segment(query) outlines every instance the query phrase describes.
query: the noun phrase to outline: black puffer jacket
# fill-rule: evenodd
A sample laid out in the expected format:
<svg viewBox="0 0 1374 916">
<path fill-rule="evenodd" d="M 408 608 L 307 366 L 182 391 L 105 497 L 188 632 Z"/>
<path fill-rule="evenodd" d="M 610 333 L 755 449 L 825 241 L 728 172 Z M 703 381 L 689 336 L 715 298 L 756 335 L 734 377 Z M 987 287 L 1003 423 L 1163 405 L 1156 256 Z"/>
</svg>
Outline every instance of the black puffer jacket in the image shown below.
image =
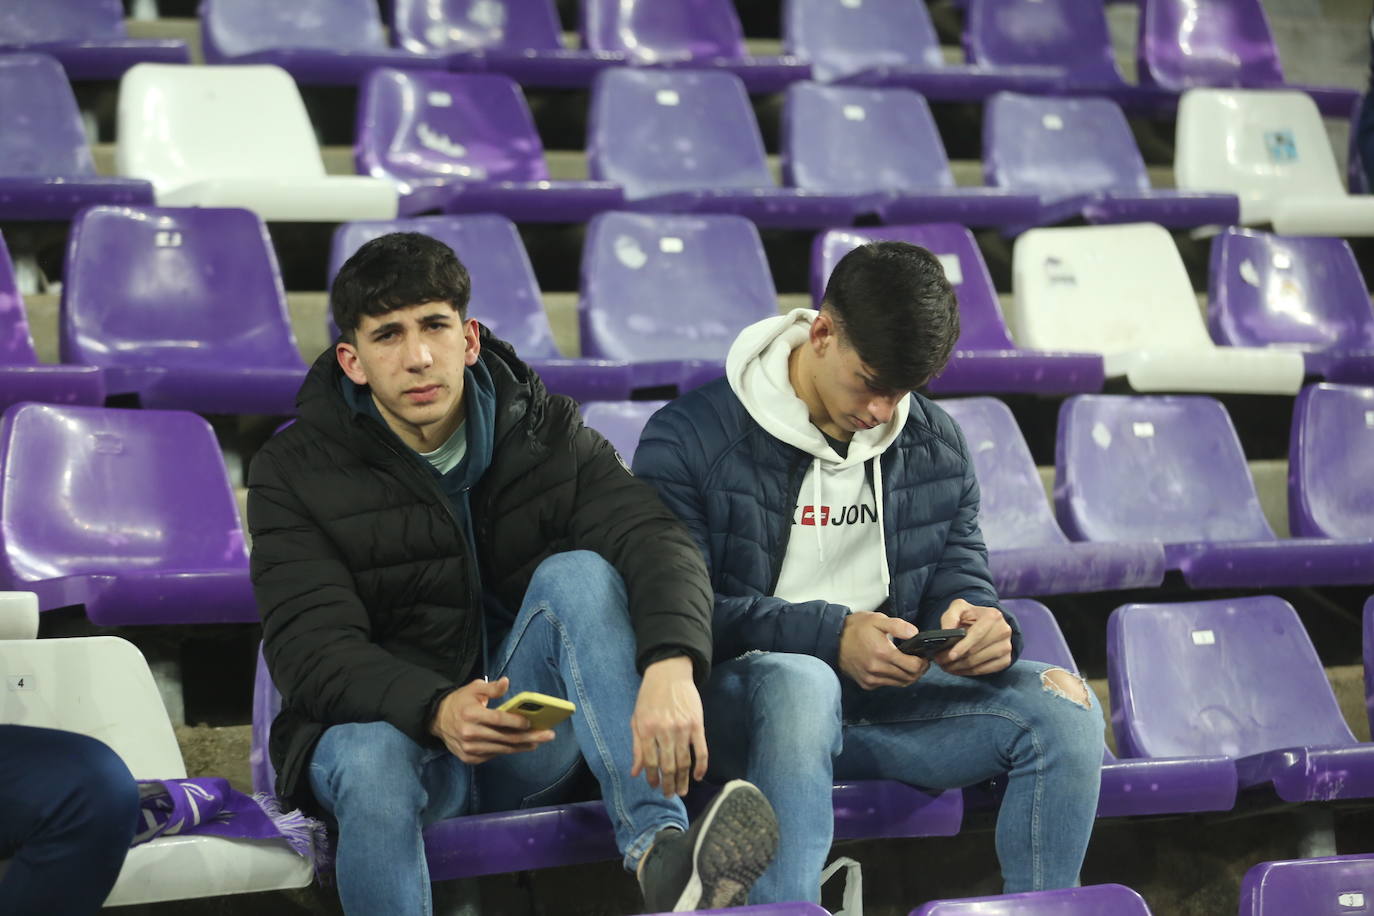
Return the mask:
<svg viewBox="0 0 1374 916">
<path fill-rule="evenodd" d="M 533 571 L 549 554 L 576 549 L 594 550 L 615 566 L 626 582 L 640 666 L 666 647 L 678 647 L 692 658 L 699 683 L 709 671 L 711 592 L 700 551 L 651 488 L 632 477 L 603 437 L 582 425 L 573 400 L 550 394 L 510 348 L 483 328 L 481 357 L 497 392 L 492 463 L 471 495 L 474 553 L 429 468 L 380 421 L 351 410 L 341 391 L 342 373 L 331 348 L 317 359 L 298 396 L 300 420 L 268 442 L 253 460 L 249 475 L 248 519 L 252 537 L 251 574 L 263 622 L 266 663 L 284 700 L 269 743 L 280 798 L 315 810 L 306 770 L 316 743 L 328 725 L 385 720 L 419 743 L 436 744 L 427 726 L 436 698 L 480 674 L 478 578 L 511 612 L 519 608 Z"/>
</svg>

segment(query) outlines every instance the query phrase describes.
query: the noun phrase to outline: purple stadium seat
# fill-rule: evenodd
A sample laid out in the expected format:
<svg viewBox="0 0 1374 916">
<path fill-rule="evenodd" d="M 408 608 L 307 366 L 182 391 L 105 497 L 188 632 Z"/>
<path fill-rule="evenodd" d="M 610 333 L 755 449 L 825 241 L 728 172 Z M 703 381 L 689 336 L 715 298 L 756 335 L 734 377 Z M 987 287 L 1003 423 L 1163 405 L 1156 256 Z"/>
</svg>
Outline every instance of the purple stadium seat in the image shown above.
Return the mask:
<svg viewBox="0 0 1374 916">
<path fill-rule="evenodd" d="M 407 68 L 432 68 L 444 66 L 443 56 L 388 47 L 375 0 L 293 0 L 287 4 L 271 0 L 202 0 L 199 11 L 203 52 L 207 64 L 274 64 L 288 71 L 300 85 L 359 85 L 370 71 L 378 67 Z"/>
<path fill-rule="evenodd" d="M 1371 190 L 1360 147 L 1358 126 L 1365 96 L 1360 95 L 1352 104 L 1348 114 L 1350 127 L 1349 133 L 1347 169 L 1347 186 L 1350 194 L 1370 194 Z"/>
<path fill-rule="evenodd" d="M 511 344 L 551 391 L 582 400 L 626 400 L 636 386 L 636 368 L 622 360 L 565 358 L 556 346 L 533 269 L 515 225 L 502 215 L 484 215 L 422 217 L 395 221 L 360 221 L 342 224 L 334 232 L 329 271 L 330 284 L 345 261 L 365 242 L 390 232 L 405 231 L 422 232 L 451 246 L 469 271 L 473 286 L 468 316 L 478 319 L 499 337 Z M 331 315 L 329 322 L 330 337 L 338 337 Z"/>
<path fill-rule="evenodd" d="M 0 54 L 0 111 L 4 111 L 5 127 L 0 133 L 0 220 L 65 220 L 87 205 L 101 203 L 152 203 L 154 189 L 149 181 L 97 175 L 74 95 L 58 61 L 40 54 Z"/>
<path fill-rule="evenodd" d="M 964 48 L 970 61 L 988 67 L 1059 67 L 1065 72 L 1059 90 L 1073 94 L 1106 95 L 1128 110 L 1167 114 L 1177 107 L 1178 93 L 1154 86 L 1137 86 L 1126 83 L 1117 65 L 1102 0 L 969 0 L 965 15 Z"/>
<path fill-rule="evenodd" d="M 1091 223 L 1153 222 L 1176 229 L 1212 225 L 1229 225 L 1239 220 L 1239 200 L 1235 195 L 1152 189 L 1141 153 L 1124 115 L 1117 103 L 1105 98 L 1064 99 L 1000 93 L 986 105 L 983 126 L 984 173 L 988 184 L 1008 191 L 1041 195 L 1046 204 L 1039 221 L 1049 223 L 1080 214 Z"/>
<path fill-rule="evenodd" d="M 521 88 L 508 77 L 500 74 L 456 74 L 439 71 L 411 72 L 383 68 L 374 71 L 364 80 L 358 107 L 355 155 L 357 172 L 393 182 L 398 190 L 400 215 L 409 216 L 428 211 L 500 213 L 516 220 L 581 222 L 602 211 L 623 206 L 624 190 L 610 182 L 550 181 L 542 144 Z"/>
<path fill-rule="evenodd" d="M 1289 460 L 1289 526 L 1295 535 L 1328 538 L 1374 538 L 1374 447 L 1374 388 L 1327 384 L 1309 386 L 1300 393 L 1294 407 Z"/>
<path fill-rule="evenodd" d="M 581 31 L 584 45 L 593 51 L 623 54 L 632 65 L 726 70 L 740 77 L 750 92 L 766 93 L 780 91 L 793 82 L 810 78 L 810 63 L 789 54 L 779 57 L 750 57 L 746 51 L 741 25 L 732 0 L 581 0 Z"/>
<path fill-rule="evenodd" d="M 562 42 L 560 24 L 553 0 L 392 0 L 393 41 L 399 46 L 414 53 L 434 52 L 446 55 L 450 68 L 504 73 L 525 86 L 586 88 L 601 69 L 626 63 L 624 53 L 567 49 Z"/>
<path fill-rule="evenodd" d="M 1230 757 L 1216 755 L 1149 759 L 1119 758 L 1105 748 L 1097 816 L 1105 817 L 1172 814 L 1230 810 L 1234 805 L 1237 793 L 1236 765 Z M 1016 618 L 1024 637 L 1022 658 L 1058 666 L 1078 674 L 1078 669 L 1057 622 L 1049 609 L 1039 602 L 1026 599 L 1010 599 L 1003 604 Z"/>
<path fill-rule="evenodd" d="M 1156 541 L 1093 543 L 1071 543 L 1056 523 L 1029 449 L 1008 406 L 991 397 L 939 401 L 963 430 L 972 457 L 982 496 L 979 520 L 989 552 L 989 564 L 998 593 L 1004 596 L 1058 594 L 1160 586 L 1166 573 L 1163 547 Z"/>
<path fill-rule="evenodd" d="M 1263 4 L 1258 0 L 1141 0 L 1137 53 L 1140 84 L 1159 86 L 1178 93 L 1197 86 L 1263 88 L 1297 88 L 1310 94 L 1326 116 L 1346 118 L 1358 90 L 1352 88 L 1297 86 L 1286 83 Z"/>
<path fill-rule="evenodd" d="M 819 307 L 830 272 L 842 256 L 858 245 L 877 240 L 897 240 L 923 246 L 939 257 L 959 301 L 961 332 L 957 348 L 945 370 L 928 384 L 931 392 L 938 394 L 967 394 L 1012 392 L 1061 393 L 1101 391 L 1105 381 L 1101 354 L 1023 350 L 1011 341 L 986 264 L 970 231 L 960 225 L 934 223 L 927 225 L 835 230 L 818 235 L 813 245 L 811 282 L 814 301 Z"/>
<path fill-rule="evenodd" d="M 1362 619 L 1363 648 L 1362 652 L 1367 715 L 1372 726 L 1374 724 L 1374 594 L 1364 603 Z"/>
<path fill-rule="evenodd" d="M 1015 225 L 1033 222 L 1041 209 L 1038 195 L 1013 193 L 1002 189 L 956 187 L 940 135 L 925 99 L 911 90 L 832 86 L 806 82 L 789 87 L 784 105 L 781 156 L 784 183 L 811 191 L 872 199 L 862 209 L 874 209 L 886 223 L 950 221 L 973 226 Z"/>
<path fill-rule="evenodd" d="M 644 427 L 650 417 L 668 402 L 661 401 L 629 401 L 592 403 L 583 405 L 581 411 L 584 424 L 598 431 L 611 443 L 627 465 L 632 463 Z"/>
<path fill-rule="evenodd" d="M 1283 236 L 1231 227 L 1211 241 L 1208 323 L 1213 340 L 1225 345 L 1293 349 L 1303 352 L 1306 373 L 1339 382 L 1374 383 L 1374 308 L 1350 243 L 1340 238 Z"/>
<path fill-rule="evenodd" d="M 1374 745 L 1357 742 L 1344 719 L 1321 662 L 1292 605 L 1276 596 L 1253 597 L 1161 604 L 1127 604 L 1113 611 L 1108 622 L 1108 674 L 1114 732 L 1121 753 L 1142 757 L 1222 754 L 1234 758 L 1241 790 L 1270 785 L 1283 801 L 1294 802 L 1374 797 Z"/>
<path fill-rule="evenodd" d="M 287 414 L 295 411 L 295 397 L 306 372 L 290 325 L 280 273 L 264 222 L 250 211 L 236 209 L 95 207 L 82 212 L 73 223 L 66 256 L 66 277 L 62 292 L 60 348 L 65 361 L 103 367 L 108 394 L 138 394 L 142 407 L 193 410 L 208 413 Z"/>
<path fill-rule="evenodd" d="M 43 610 L 84 604 L 89 621 L 102 626 L 197 623 L 258 622 L 258 613 L 248 574 L 248 558 L 233 494 L 214 432 L 203 418 L 181 412 L 22 404 L 9 408 L 0 422 L 0 503 L 5 517 L 0 529 L 0 588 L 36 592 Z"/>
<path fill-rule="evenodd" d="M 613 830 L 602 801 L 583 801 L 545 807 L 465 816 L 440 821 L 425 829 L 424 838 L 431 879 L 437 881 L 618 859 Z M 931 836 L 952 836 L 959 832 L 963 813 L 962 795 L 957 791 L 931 793 L 893 781 L 868 781 L 834 786 L 835 839 Z M 276 775 L 267 752 L 272 722 L 280 710 L 281 701 L 259 650 L 254 689 L 250 766 L 254 791 L 273 794 Z M 730 910 L 740 914 L 820 916 L 810 904 L 780 904 L 769 907 Z"/>
<path fill-rule="evenodd" d="M 757 230 L 744 218 L 726 215 L 689 216 L 607 213 L 594 218 L 588 226 L 581 264 L 579 315 L 582 351 L 585 356 L 650 363 L 644 374 L 656 373 L 657 385 L 675 385 L 682 392 L 722 376 L 727 352 L 738 333 L 749 324 L 778 314 L 778 299 Z"/>
<path fill-rule="evenodd" d="M 128 68 L 139 62 L 190 63 L 189 51 L 184 41 L 165 39 L 129 39 L 125 28 L 123 4 L 118 0 L 9 0 L 0 7 L 0 53 L 26 51 L 50 55 L 59 60 L 71 80 L 115 80 Z"/>
<path fill-rule="evenodd" d="M 1240 916 L 1286 916 L 1299 913 L 1316 914 L 1358 913 L 1367 911 L 1369 902 L 1374 900 L 1374 855 L 1346 855 L 1260 863 L 1246 871 L 1241 888 Z"/>
<path fill-rule="evenodd" d="M 8 250 L 0 235 L 0 412 L 15 402 L 34 401 L 67 404 L 99 405 L 104 403 L 104 380 L 100 369 L 95 367 L 40 364 L 32 344 L 22 298 L 15 283 Z"/>
<path fill-rule="evenodd" d="M 749 217 L 761 226 L 812 228 L 851 224 L 863 202 L 848 194 L 834 195 L 777 186 L 769 170 L 760 132 L 744 86 L 737 76 L 723 71 L 656 70 L 624 68 L 604 71 L 595 82 L 589 118 L 587 151 L 589 178 L 621 183 L 631 208 L 654 211 L 734 213 Z"/>
<path fill-rule="evenodd" d="M 908 916 L 1151 916 L 1145 901 L 1134 891 L 1120 884 L 1103 884 L 1064 889 L 1010 894 L 988 897 L 954 899 L 931 901 L 912 911 Z"/>
<path fill-rule="evenodd" d="M 1060 410 L 1056 459 L 1055 502 L 1061 526 L 1076 541 L 1162 541 L 1169 568 L 1180 570 L 1190 587 L 1255 588 L 1296 585 L 1357 585 L 1374 583 L 1374 538 L 1277 538 L 1263 514 L 1236 431 L 1222 403 L 1208 397 L 1140 397 L 1081 395 L 1069 398 Z"/>
<path fill-rule="evenodd" d="M 1008 67 L 947 65 L 925 3 L 908 0 L 788 0 L 783 10 L 784 49 L 811 62 L 815 80 L 860 85 L 906 87 L 937 101 L 976 101 L 1002 90 L 1046 92 L 1056 89 L 1065 74 L 1060 66 Z"/>
</svg>

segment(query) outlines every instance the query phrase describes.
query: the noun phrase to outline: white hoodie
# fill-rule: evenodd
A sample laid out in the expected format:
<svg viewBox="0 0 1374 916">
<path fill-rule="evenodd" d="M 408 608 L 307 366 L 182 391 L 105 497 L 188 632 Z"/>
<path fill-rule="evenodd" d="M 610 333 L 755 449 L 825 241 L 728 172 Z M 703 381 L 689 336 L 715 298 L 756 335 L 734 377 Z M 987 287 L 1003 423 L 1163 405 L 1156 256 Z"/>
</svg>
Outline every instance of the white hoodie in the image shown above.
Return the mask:
<svg viewBox="0 0 1374 916">
<path fill-rule="evenodd" d="M 823 600 L 859 611 L 873 611 L 888 598 L 890 579 L 884 543 L 881 464 L 880 457 L 901 432 L 910 411 L 910 397 L 900 400 L 889 423 L 853 434 L 846 457 L 841 457 L 811 420 L 805 403 L 796 395 L 789 378 L 789 358 L 792 351 L 808 339 L 810 325 L 818 313 L 806 307 L 747 326 L 730 348 L 725 371 L 731 387 L 755 421 L 771 435 L 814 456 L 793 509 L 793 525 L 775 595 L 790 602 Z M 871 484 L 864 466 L 871 463 Z"/>
</svg>

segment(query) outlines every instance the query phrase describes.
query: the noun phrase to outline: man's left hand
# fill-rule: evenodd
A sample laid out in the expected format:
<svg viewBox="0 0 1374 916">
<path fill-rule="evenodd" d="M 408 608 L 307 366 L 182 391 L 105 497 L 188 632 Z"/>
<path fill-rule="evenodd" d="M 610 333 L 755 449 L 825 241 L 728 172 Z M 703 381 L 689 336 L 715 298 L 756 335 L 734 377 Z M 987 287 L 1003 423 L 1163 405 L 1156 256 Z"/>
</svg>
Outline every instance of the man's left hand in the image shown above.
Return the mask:
<svg viewBox="0 0 1374 916">
<path fill-rule="evenodd" d="M 650 786 L 661 788 L 665 797 L 685 795 L 693 779 L 700 781 L 706 774 L 708 759 L 702 702 L 694 682 L 692 660 L 685 655 L 654 662 L 645 670 L 631 723 L 633 738 L 633 764 L 630 777 L 638 777 L 642 771 Z M 695 753 L 695 768 L 691 765 Z"/>
<path fill-rule="evenodd" d="M 999 609 L 973 605 L 963 599 L 955 599 L 941 617 L 941 628 L 949 629 L 961 627 L 967 629 L 967 635 L 952 647 L 934 657 L 935 662 L 946 672 L 953 675 L 974 676 L 995 673 L 1008 667 L 1012 660 L 1012 630 Z"/>
</svg>

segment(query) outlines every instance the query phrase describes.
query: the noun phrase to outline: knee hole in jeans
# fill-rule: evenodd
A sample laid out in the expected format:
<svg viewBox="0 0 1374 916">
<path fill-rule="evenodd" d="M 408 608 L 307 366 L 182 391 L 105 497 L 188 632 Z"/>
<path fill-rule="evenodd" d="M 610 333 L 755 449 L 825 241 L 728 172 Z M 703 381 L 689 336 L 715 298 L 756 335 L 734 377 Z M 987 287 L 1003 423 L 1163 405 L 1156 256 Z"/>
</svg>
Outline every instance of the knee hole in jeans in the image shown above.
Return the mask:
<svg viewBox="0 0 1374 916">
<path fill-rule="evenodd" d="M 1052 695 L 1065 699 L 1086 710 L 1090 708 L 1089 688 L 1081 675 L 1073 674 L 1061 668 L 1050 668 L 1043 672 L 1041 677 L 1043 689 Z"/>
</svg>

